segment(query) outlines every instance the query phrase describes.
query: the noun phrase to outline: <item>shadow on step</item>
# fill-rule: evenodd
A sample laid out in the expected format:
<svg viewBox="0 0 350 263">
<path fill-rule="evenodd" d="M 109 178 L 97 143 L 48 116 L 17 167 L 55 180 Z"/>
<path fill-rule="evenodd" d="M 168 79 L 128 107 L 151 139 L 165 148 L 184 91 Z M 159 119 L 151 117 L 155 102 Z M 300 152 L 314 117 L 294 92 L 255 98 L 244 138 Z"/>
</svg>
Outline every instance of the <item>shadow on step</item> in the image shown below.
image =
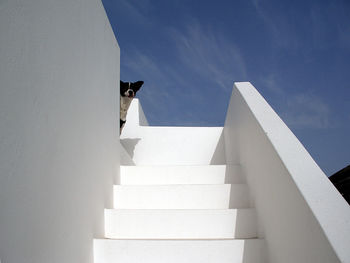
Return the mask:
<svg viewBox="0 0 350 263">
<path fill-rule="evenodd" d="M 235 238 L 240 239 L 253 238 L 257 238 L 257 229 L 256 216 L 255 209 L 236 209 L 236 214 L 235 235 L 234 233 Z"/>
<path fill-rule="evenodd" d="M 265 244 L 263 239 L 250 239 L 252 240 L 247 239 L 246 241 L 245 239 L 244 245 L 242 263 L 265 263 L 266 261 L 265 250 L 264 248 Z"/>
<path fill-rule="evenodd" d="M 141 139 L 139 138 L 134 138 L 132 139 L 121 139 L 120 142 L 123 146 L 131 158 L 133 158 L 134 154 L 134 151 L 137 144 Z"/>
<path fill-rule="evenodd" d="M 226 164 L 225 151 L 224 143 L 224 139 L 223 132 L 222 132 L 219 139 L 212 157 L 210 163 L 210 165 L 221 165 Z"/>
<path fill-rule="evenodd" d="M 242 170 L 241 166 L 237 164 L 238 165 L 227 165 L 225 171 L 225 183 L 228 184 L 245 184 L 246 182 L 246 180 Z"/>
</svg>

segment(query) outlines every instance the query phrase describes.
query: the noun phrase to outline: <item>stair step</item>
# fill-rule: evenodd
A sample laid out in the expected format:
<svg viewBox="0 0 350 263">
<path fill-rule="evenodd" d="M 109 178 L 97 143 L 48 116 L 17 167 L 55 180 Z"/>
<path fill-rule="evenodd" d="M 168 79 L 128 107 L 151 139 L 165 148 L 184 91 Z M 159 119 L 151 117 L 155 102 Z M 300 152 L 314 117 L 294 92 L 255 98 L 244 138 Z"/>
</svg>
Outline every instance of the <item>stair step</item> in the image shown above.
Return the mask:
<svg viewBox="0 0 350 263">
<path fill-rule="evenodd" d="M 178 184 L 222 184 L 226 183 L 231 184 L 236 184 L 245 183 L 244 179 L 242 175 L 241 168 L 239 165 L 197 165 L 193 166 L 121 166 L 121 174 L 120 185 L 154 185 L 161 184 L 159 185 Z"/>
<path fill-rule="evenodd" d="M 238 184 L 232 185 L 228 184 L 212 185 L 143 185 L 139 186 L 135 185 L 114 185 L 114 208 L 117 209 L 217 209 L 240 208 L 249 208 L 249 199 L 247 185 L 245 184 Z"/>
<path fill-rule="evenodd" d="M 240 239 L 245 238 L 257 238 L 255 211 L 254 209 L 236 209 L 214 210 L 134 210 L 112 209 L 105 209 L 105 237 L 117 239 L 215 239 L 236 238 Z"/>
<path fill-rule="evenodd" d="M 262 263 L 262 249 L 265 241 L 261 239 L 237 240 L 122 240 L 94 239 L 94 263 L 116 262 L 131 263 L 183 263 Z"/>
</svg>

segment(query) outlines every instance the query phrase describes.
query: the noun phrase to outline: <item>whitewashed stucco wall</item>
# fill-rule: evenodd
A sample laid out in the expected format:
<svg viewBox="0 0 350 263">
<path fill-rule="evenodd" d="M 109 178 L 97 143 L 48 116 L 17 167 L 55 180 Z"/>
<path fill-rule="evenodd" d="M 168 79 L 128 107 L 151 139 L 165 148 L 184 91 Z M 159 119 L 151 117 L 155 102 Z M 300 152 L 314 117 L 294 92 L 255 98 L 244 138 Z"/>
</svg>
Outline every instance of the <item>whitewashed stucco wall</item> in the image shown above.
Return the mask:
<svg viewBox="0 0 350 263">
<path fill-rule="evenodd" d="M 268 262 L 275 263 L 313 263 L 350 262 L 349 246 L 350 242 L 350 209 L 348 205 L 295 136 L 250 83 L 235 83 L 226 118 L 224 133 L 226 156 L 226 160 L 228 164 L 240 163 L 246 175 L 247 182 L 256 208 L 259 221 L 259 236 L 266 239 Z"/>
<path fill-rule="evenodd" d="M 134 99 L 128 111 L 127 120 L 125 127 L 121 135 L 121 143 L 124 147 L 126 151 L 136 165 L 197 165 L 220 164 L 225 164 L 225 154 L 223 140 L 223 127 L 164 127 L 146 126 L 148 123 L 138 99 Z"/>
<path fill-rule="evenodd" d="M 119 48 L 100 0 L 13 0 L 0 2 L 0 261 L 5 263 L 92 262 L 92 253 L 93 237 L 103 237 L 103 212 L 105 207 L 111 207 L 113 179 L 119 172 L 119 55 Z"/>
</svg>

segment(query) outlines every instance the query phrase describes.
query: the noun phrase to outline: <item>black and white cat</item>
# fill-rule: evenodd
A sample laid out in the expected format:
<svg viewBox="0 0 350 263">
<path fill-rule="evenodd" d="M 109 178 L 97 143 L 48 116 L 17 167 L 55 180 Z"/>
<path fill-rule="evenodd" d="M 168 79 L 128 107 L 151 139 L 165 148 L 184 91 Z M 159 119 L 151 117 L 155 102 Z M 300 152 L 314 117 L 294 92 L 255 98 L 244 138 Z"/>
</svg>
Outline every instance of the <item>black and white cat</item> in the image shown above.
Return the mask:
<svg viewBox="0 0 350 263">
<path fill-rule="evenodd" d="M 120 135 L 121 133 L 126 121 L 126 117 L 128 109 L 132 101 L 135 96 L 137 91 L 140 89 L 144 82 L 143 81 L 131 82 L 126 82 L 120 81 Z"/>
</svg>

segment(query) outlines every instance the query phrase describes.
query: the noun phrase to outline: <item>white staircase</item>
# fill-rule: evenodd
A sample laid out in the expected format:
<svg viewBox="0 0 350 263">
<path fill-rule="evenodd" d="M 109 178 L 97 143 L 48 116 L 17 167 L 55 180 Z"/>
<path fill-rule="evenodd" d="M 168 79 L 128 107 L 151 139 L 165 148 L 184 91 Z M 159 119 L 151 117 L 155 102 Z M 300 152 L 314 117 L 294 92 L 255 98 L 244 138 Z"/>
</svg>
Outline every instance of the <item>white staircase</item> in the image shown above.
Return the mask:
<svg viewBox="0 0 350 263">
<path fill-rule="evenodd" d="M 95 239 L 94 244 L 94 253 L 95 263 L 105 263 L 114 262 L 133 263 L 140 262 L 145 263 L 170 262 L 183 263 L 187 262 L 196 263 L 218 262 L 223 263 L 262 263 L 262 240 L 257 239 L 255 208 L 250 207 L 248 188 L 241 176 L 239 166 L 228 166 L 224 165 L 162 166 L 122 166 L 120 184 L 114 186 L 114 208 L 105 210 L 105 239 Z"/>
</svg>

